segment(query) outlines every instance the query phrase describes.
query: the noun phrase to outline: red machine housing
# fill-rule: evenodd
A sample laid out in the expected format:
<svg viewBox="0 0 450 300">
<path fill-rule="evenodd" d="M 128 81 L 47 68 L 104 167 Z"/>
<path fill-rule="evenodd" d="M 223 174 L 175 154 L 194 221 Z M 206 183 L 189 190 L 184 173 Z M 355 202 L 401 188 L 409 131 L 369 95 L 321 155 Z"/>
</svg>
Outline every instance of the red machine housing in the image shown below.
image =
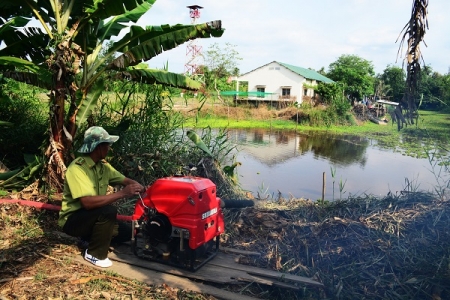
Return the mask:
<svg viewBox="0 0 450 300">
<path fill-rule="evenodd" d="M 137 201 L 132 219 L 134 221 L 141 220 L 146 218 L 145 212 L 149 209 L 154 209 L 160 214 L 165 215 L 169 220 L 173 228 L 182 228 L 190 233 L 184 236 L 189 239 L 189 248 L 196 249 L 224 232 L 224 219 L 220 204 L 220 199 L 216 195 L 216 186 L 212 181 L 206 178 L 188 176 L 176 177 L 177 176 L 157 179 L 147 190 L 142 199 Z"/>
</svg>

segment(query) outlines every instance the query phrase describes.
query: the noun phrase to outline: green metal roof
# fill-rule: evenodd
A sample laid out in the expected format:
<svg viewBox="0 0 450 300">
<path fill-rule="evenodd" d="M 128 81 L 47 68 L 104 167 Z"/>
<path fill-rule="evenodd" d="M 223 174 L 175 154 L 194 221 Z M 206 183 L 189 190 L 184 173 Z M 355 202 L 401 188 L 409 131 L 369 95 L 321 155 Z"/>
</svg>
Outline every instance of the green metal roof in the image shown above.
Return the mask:
<svg viewBox="0 0 450 300">
<path fill-rule="evenodd" d="M 285 67 L 293 72 L 306 78 L 309 79 L 320 81 L 326 83 L 333 83 L 334 81 L 324 76 L 313 70 L 303 68 L 279 62 L 275 62 Z"/>
</svg>

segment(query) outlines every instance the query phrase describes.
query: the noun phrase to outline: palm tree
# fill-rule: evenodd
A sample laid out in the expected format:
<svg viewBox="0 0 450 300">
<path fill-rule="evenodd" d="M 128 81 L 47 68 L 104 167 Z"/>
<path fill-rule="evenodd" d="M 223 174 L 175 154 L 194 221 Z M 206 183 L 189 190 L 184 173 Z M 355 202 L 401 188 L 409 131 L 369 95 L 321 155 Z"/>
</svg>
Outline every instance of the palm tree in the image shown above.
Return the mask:
<svg viewBox="0 0 450 300">
<path fill-rule="evenodd" d="M 224 31 L 221 27 L 221 21 L 215 21 L 194 25 L 167 25 L 142 27 L 133 25 L 149 10 L 156 0 L 0 0 L 0 44 L 5 45 L 0 51 L 0 71 L 3 76 L 47 88 L 50 96 L 49 143 L 46 153 L 48 158 L 47 175 L 50 186 L 60 189 L 65 168 L 71 159 L 72 142 L 77 132 L 77 128 L 86 121 L 103 90 L 103 78 L 105 74 L 113 74 L 119 78 L 146 83 L 159 83 L 191 90 L 199 89 L 201 84 L 185 76 L 160 70 L 133 67 L 156 56 L 164 51 L 172 49 L 187 41 L 198 38 L 220 37 Z M 40 26 L 32 26 L 31 19 L 39 22 Z M 105 52 L 105 45 L 111 45 Z M 119 34 L 124 33 L 123 37 L 119 39 Z"/>
<path fill-rule="evenodd" d="M 392 90 L 390 86 L 387 84 L 381 79 L 376 79 L 375 82 L 375 96 L 377 96 L 381 98 L 381 99 L 386 98 L 388 94 L 390 94 Z"/>
</svg>

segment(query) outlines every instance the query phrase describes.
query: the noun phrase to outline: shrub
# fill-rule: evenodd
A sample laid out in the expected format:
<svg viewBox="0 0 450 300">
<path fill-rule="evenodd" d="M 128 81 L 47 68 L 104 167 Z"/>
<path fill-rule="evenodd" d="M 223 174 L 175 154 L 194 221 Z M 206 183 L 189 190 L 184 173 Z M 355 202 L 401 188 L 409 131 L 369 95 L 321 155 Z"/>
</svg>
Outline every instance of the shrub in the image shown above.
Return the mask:
<svg viewBox="0 0 450 300">
<path fill-rule="evenodd" d="M 0 130 L 0 160 L 9 168 L 15 168 L 24 164 L 24 154 L 36 154 L 41 153 L 39 149 L 45 139 L 46 130 L 48 126 L 47 105 L 37 97 L 41 91 L 13 80 L 1 79 L 0 100 L 0 120 L 12 123 L 12 126 L 4 127 Z"/>
</svg>

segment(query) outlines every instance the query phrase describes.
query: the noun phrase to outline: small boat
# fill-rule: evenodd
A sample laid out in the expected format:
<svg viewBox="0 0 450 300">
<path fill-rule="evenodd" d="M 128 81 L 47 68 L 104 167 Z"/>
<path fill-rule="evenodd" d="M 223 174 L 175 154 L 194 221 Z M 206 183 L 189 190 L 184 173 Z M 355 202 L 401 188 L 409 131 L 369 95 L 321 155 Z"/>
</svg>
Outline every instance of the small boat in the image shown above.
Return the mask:
<svg viewBox="0 0 450 300">
<path fill-rule="evenodd" d="M 368 118 L 370 121 L 376 124 L 381 125 L 387 125 L 388 123 L 389 122 L 385 119 L 380 119 L 369 115 Z"/>
</svg>

